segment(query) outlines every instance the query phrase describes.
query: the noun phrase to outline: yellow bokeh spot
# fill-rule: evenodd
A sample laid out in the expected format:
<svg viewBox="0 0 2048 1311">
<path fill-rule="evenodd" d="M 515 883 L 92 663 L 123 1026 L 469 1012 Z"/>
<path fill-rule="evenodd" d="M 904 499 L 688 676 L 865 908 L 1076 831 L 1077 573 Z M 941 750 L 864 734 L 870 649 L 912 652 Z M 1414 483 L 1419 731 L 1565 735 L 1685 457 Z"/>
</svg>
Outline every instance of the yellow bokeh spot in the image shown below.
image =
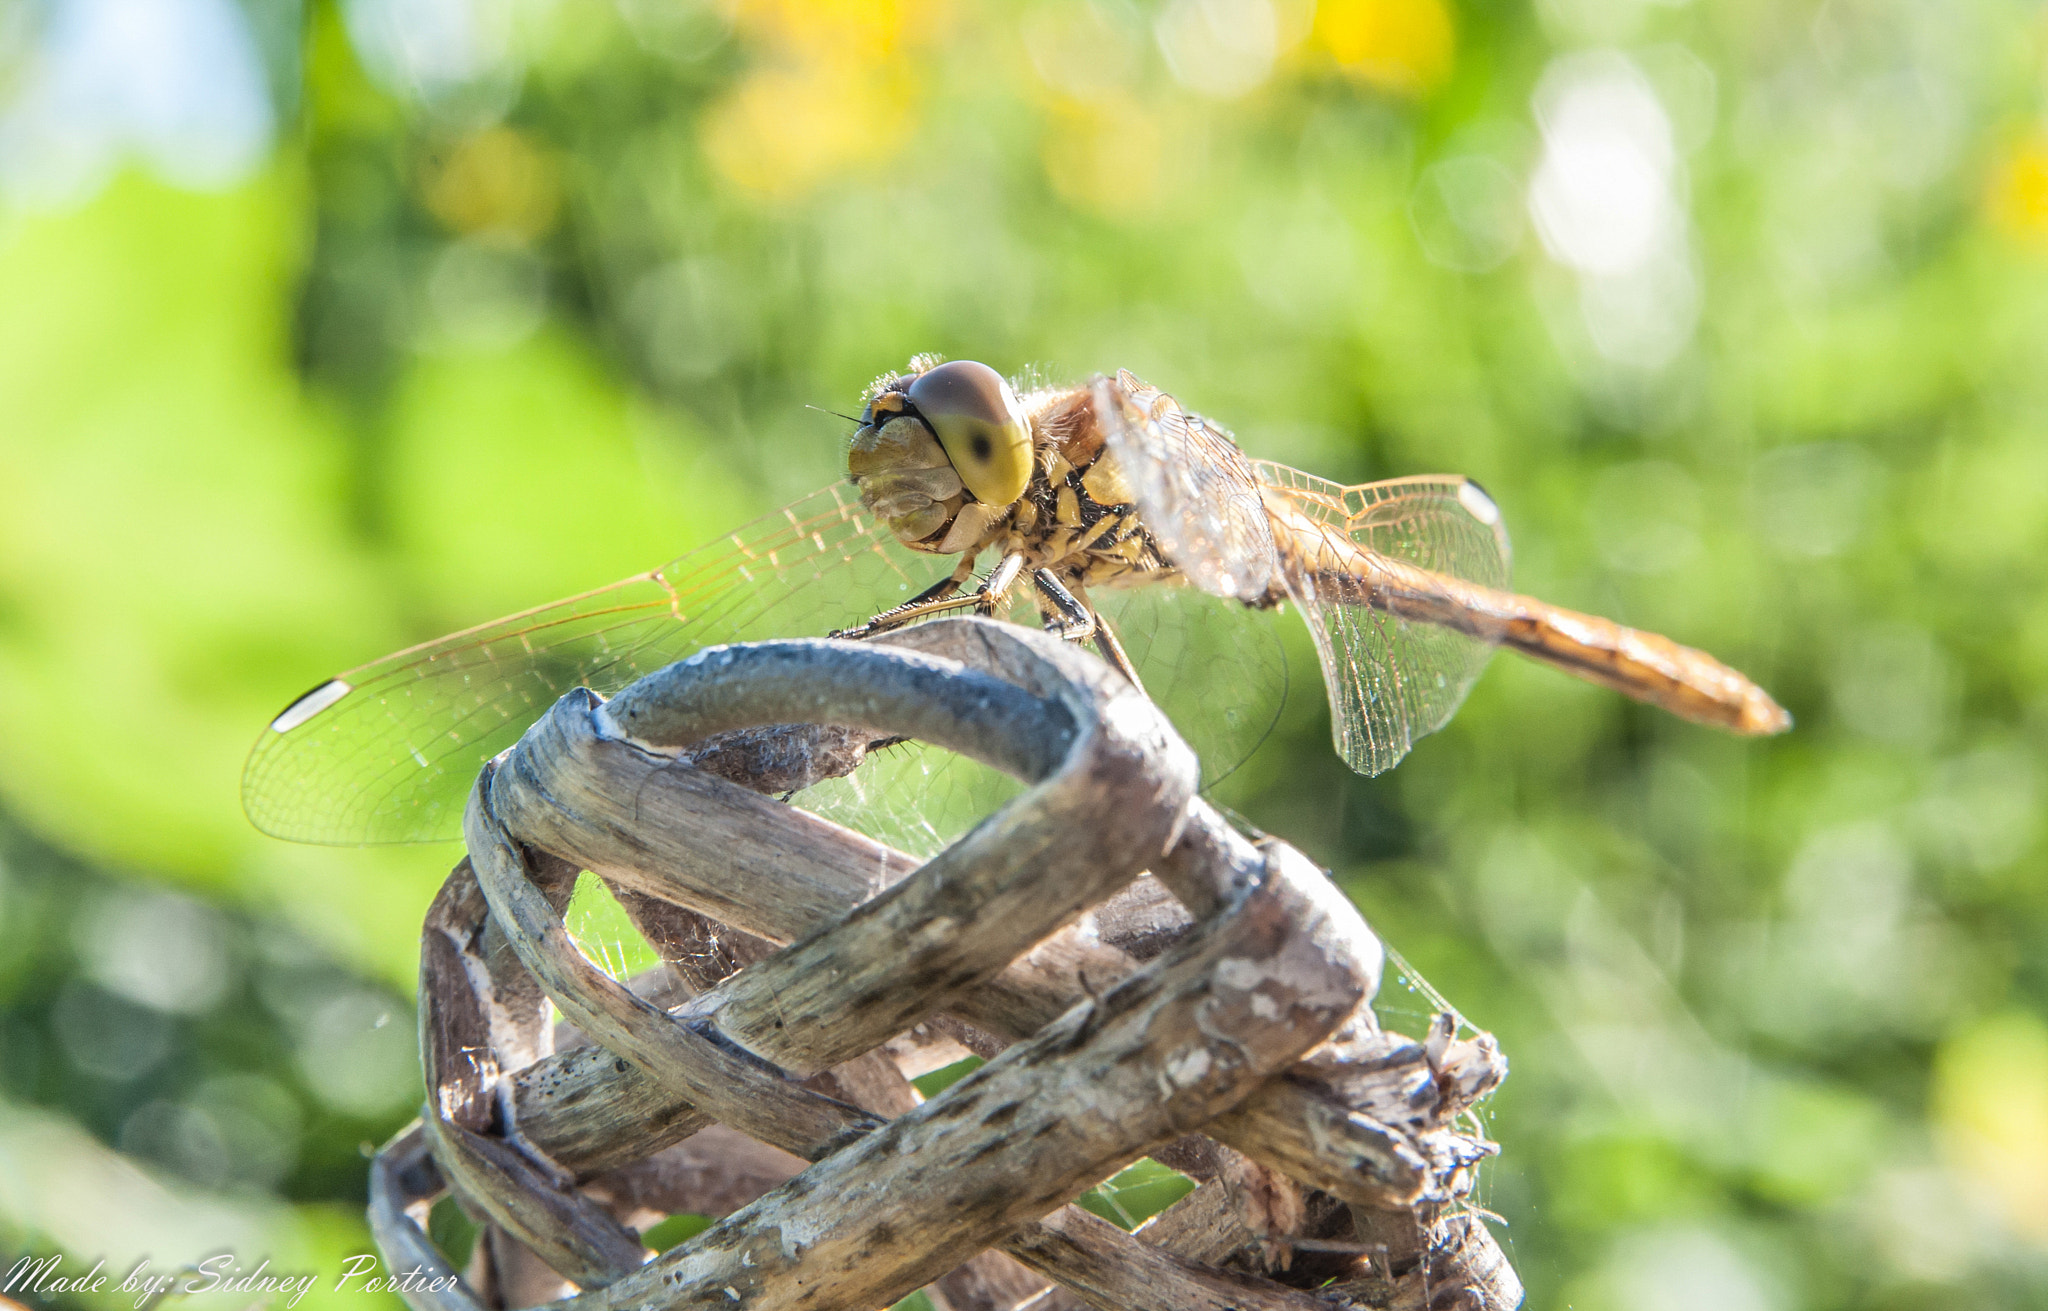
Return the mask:
<svg viewBox="0 0 2048 1311">
<path fill-rule="evenodd" d="M 1118 94 L 1091 103 L 1063 97 L 1055 102 L 1048 117 L 1041 157 L 1049 180 L 1060 197 L 1077 208 L 1112 218 L 1141 218 L 1155 213 L 1168 195 L 1183 194 L 1192 183 L 1201 150 L 1200 125 L 1170 119 L 1158 108 Z"/>
<path fill-rule="evenodd" d="M 1348 75 L 1385 91 L 1417 96 L 1438 87 L 1448 78 L 1455 58 L 1455 28 L 1444 0 L 1324 0 L 1315 11 L 1311 40 Z"/>
<path fill-rule="evenodd" d="M 757 69 L 707 112 L 701 128 L 704 150 L 716 169 L 742 189 L 770 199 L 785 199 L 801 194 L 838 174 L 887 159 L 904 143 L 912 125 L 907 80 L 832 64 Z"/>
<path fill-rule="evenodd" d="M 1932 1116 L 1945 1156 L 1959 1176 L 1997 1205 L 2016 1234 L 2048 1245 L 2048 1026 L 2033 1014 L 2011 1013 L 1986 1019 L 1947 1042 L 1937 1057 Z"/>
<path fill-rule="evenodd" d="M 486 129 L 460 141 L 442 157 L 429 161 L 422 174 L 422 195 L 429 209 L 451 230 L 499 244 L 525 244 L 551 229 L 560 208 L 560 191 L 555 162 L 517 131 L 501 126 Z"/>
<path fill-rule="evenodd" d="M 759 65 L 707 111 L 700 128 L 702 145 L 714 168 L 742 189 L 771 200 L 798 196 L 833 177 L 886 160 L 902 147 L 912 131 L 916 61 L 941 29 L 944 12 L 937 0 L 731 0 L 724 8 L 736 32 L 759 53 Z"/>
<path fill-rule="evenodd" d="M 2036 137 L 2022 143 L 2010 152 L 1993 171 L 1987 198 L 1987 208 L 1994 223 L 2008 232 L 2038 242 L 2048 243 L 2048 139 Z"/>
<path fill-rule="evenodd" d="M 901 56 L 925 39 L 943 16 L 938 5 L 927 0 L 729 0 L 721 7 L 736 32 L 746 41 L 782 55 L 810 62 L 858 65 Z"/>
</svg>

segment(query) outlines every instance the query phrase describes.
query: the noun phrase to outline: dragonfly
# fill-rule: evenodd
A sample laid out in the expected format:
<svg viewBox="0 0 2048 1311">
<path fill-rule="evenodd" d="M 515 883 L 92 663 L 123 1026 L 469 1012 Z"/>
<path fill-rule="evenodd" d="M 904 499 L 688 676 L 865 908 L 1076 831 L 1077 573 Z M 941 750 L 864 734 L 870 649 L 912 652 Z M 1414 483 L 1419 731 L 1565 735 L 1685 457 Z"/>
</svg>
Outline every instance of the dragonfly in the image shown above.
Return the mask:
<svg viewBox="0 0 2048 1311">
<path fill-rule="evenodd" d="M 1784 732 L 1791 717 L 1755 682 L 1709 655 L 1661 636 L 1510 592 L 1510 543 L 1497 505 L 1474 480 L 1419 475 L 1347 487 L 1244 454 L 1227 431 L 1126 371 L 1068 386 L 1014 386 L 985 363 L 923 356 L 871 385 L 847 450 L 848 477 L 658 569 L 388 655 L 324 681 L 289 704 L 262 732 L 243 771 L 244 809 L 259 830 L 285 839 L 332 844 L 432 841 L 455 837 L 474 774 L 574 686 L 605 694 L 708 645 L 786 636 L 866 637 L 960 610 L 1041 625 L 1098 653 L 1158 700 L 1197 749 L 1211 778 L 1229 769 L 1272 726 L 1285 658 L 1270 630 L 1231 620 L 1296 609 L 1308 624 L 1328 696 L 1335 750 L 1354 771 L 1378 775 L 1451 718 L 1498 646 L 1702 723 L 1750 736 Z"/>
</svg>

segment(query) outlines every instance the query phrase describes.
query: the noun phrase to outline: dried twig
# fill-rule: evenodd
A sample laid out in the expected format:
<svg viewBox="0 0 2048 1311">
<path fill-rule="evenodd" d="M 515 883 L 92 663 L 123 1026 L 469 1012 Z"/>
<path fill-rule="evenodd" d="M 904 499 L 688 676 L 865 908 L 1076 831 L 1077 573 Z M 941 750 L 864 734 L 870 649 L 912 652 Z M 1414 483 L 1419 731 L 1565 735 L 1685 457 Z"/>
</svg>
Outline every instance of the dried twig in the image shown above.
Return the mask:
<svg viewBox="0 0 2048 1311">
<path fill-rule="evenodd" d="M 985 1250 L 996 1246 L 1098 1307 L 1309 1307 L 1328 1300 L 1278 1281 L 1291 1237 L 1322 1254 L 1345 1246 L 1308 1226 L 1369 1207 L 1366 1301 L 1401 1303 L 1409 1286 L 1469 1289 L 1468 1304 L 1508 1304 L 1520 1295 L 1505 1262 L 1432 1260 L 1443 1213 L 1480 1150 L 1450 1127 L 1472 1078 L 1438 1080 L 1441 1053 L 1378 1031 L 1364 1002 L 1378 982 L 1379 944 L 1319 871 L 1281 843 L 1253 848 L 1193 796 L 1194 762 L 1155 709 L 1120 678 L 1060 642 L 1006 625 L 946 620 L 881 643 L 795 642 L 708 652 L 636 684 L 607 706 L 573 694 L 479 781 L 467 821 L 470 850 L 430 912 L 422 965 L 422 1046 L 433 1094 L 427 1123 L 379 1156 L 371 1217 L 389 1256 L 428 1261 L 416 1221 L 444 1185 L 491 1224 L 481 1275 L 503 1301 L 506 1235 L 583 1288 L 577 1306 L 876 1306 L 928 1281 L 948 1305 L 1001 1307 L 1029 1296 L 1030 1278 Z M 773 781 L 845 767 L 871 737 L 920 736 L 1031 780 L 1027 793 L 925 865 L 679 759 L 747 777 L 747 761 L 771 761 Z M 560 912 L 579 867 L 605 878 L 650 938 L 673 953 L 682 1000 L 649 1001 L 594 968 L 569 941 Z M 1061 1202 L 1151 1151 L 1220 1163 L 1221 1174 L 1134 1237 Z M 999 1057 L 921 1107 L 884 1051 L 908 1055 L 945 1033 Z M 672 1147 L 716 1121 L 738 1188 L 685 1197 Z M 725 1216 L 706 1233 L 650 1261 L 625 1223 L 681 1206 Z M 536 983 L 594 1044 L 550 1054 Z M 748 1140 L 814 1163 L 780 1183 Z M 478 1298 L 460 1286 L 414 1305 L 468 1311 Z M 1199 1147 L 1197 1128 L 1233 1143 L 1244 1155 Z M 1464 1245 L 1499 1255 L 1476 1222 Z"/>
</svg>

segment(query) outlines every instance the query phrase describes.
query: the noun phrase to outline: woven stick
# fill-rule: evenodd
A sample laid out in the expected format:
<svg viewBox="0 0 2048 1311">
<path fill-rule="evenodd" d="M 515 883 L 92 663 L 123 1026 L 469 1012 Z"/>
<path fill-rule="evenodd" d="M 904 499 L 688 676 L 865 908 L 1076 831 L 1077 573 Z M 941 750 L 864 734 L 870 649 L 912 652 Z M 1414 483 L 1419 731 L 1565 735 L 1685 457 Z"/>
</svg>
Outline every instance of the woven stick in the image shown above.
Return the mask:
<svg viewBox="0 0 2048 1311">
<path fill-rule="evenodd" d="M 430 1127 L 396 1141 L 377 1162 L 372 1217 L 381 1244 L 416 1258 L 422 1205 L 445 1184 L 586 1289 L 576 1306 L 876 1305 L 999 1243 L 1098 1307 L 1321 1306 L 1305 1292 L 1147 1244 L 1059 1201 L 1195 1128 L 1237 1122 L 1239 1145 L 1315 1182 L 1341 1175 L 1352 1193 L 1426 1230 L 1476 1153 L 1446 1127 L 1458 1106 L 1414 1094 L 1389 1113 L 1388 1057 L 1413 1047 L 1427 1071 L 1440 1056 L 1377 1030 L 1359 1004 L 1377 984 L 1379 946 L 1321 873 L 1281 843 L 1255 850 L 1191 795 L 1193 762 L 1157 712 L 1121 680 L 1059 643 L 1007 626 L 955 621 L 913 630 L 893 652 L 878 644 L 780 643 L 706 654 L 635 686 L 608 707 L 572 695 L 479 785 L 467 821 L 472 853 L 437 900 L 423 952 L 422 1038 L 434 1090 Z M 918 872 L 897 853 L 674 760 L 709 737 L 769 734 L 782 762 L 807 731 L 835 752 L 859 733 L 774 728 L 804 721 L 920 735 L 1036 781 L 1026 794 Z M 575 1181 L 647 1157 L 715 1119 L 817 1163 L 652 1263 Z M 559 915 L 578 866 L 608 879 L 656 941 L 704 942 L 707 924 L 757 940 L 740 975 L 695 974 L 696 994 L 668 1011 L 610 980 L 575 951 Z M 888 1121 L 794 1081 L 857 1057 L 926 1019 L 987 1049 L 1025 1039 L 933 1101 Z M 1120 895 L 1133 931 L 1112 943 L 1073 924 L 1149 864 L 1190 913 L 1166 913 L 1156 893 Z M 533 980 L 599 1045 L 550 1056 L 533 1040 Z M 1272 1129 L 1275 1103 L 1310 1102 L 1320 1135 Z M 1348 1022 L 1343 1039 L 1289 1078 L 1275 1077 Z M 1502 1261 L 1480 1300 L 1519 1297 Z M 460 1288 L 414 1304 L 465 1311 L 477 1303 Z M 1400 1297 L 1402 1270 L 1389 1263 L 1369 1298 Z M 990 1296 L 994 1284 L 954 1281 L 955 1296 Z"/>
</svg>

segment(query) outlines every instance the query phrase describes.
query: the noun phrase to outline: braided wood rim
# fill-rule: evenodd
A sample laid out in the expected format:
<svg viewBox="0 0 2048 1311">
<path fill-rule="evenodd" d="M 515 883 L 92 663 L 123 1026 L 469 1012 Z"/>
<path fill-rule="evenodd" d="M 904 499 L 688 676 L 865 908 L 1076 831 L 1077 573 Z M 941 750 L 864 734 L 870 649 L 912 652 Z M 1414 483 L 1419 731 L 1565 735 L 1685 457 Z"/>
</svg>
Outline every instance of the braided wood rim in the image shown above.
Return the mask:
<svg viewBox="0 0 2048 1311">
<path fill-rule="evenodd" d="M 882 1307 L 921 1285 L 941 1310 L 1140 1308 L 1506 1307 L 1520 1303 L 1520 1283 L 1463 1194 L 1490 1144 L 1460 1131 L 1460 1116 L 1506 1073 L 1490 1037 L 1457 1040 L 1455 1017 L 1440 1016 L 1424 1043 L 1380 1031 L 1369 1006 L 1382 967 L 1380 943 L 1318 868 L 1282 842 L 1249 843 L 1195 795 L 1196 762 L 1154 706 L 1123 679 L 1069 644 L 1011 624 L 946 619 L 874 642 L 774 642 L 710 650 L 637 682 L 608 704 L 574 692 L 480 777 L 465 818 L 468 849 L 429 910 L 423 935 L 419 1018 L 429 1106 L 372 1164 L 370 1223 L 392 1271 L 418 1270 L 406 1298 L 417 1311 L 478 1311 L 554 1300 L 574 1308 Z M 869 740 L 915 736 L 1012 772 L 1031 787 L 925 864 L 765 795 L 853 765 Z M 604 879 L 667 965 L 627 987 L 582 956 L 560 918 L 579 870 Z M 1196 1190 L 1131 1234 L 1065 1202 L 1148 1153 L 1199 1179 Z M 448 1190 L 485 1226 L 464 1280 L 426 1239 L 425 1211 Z M 637 1233 L 672 1211 L 721 1216 L 708 1231 L 653 1257 Z M 907 1082 L 966 1047 L 992 1059 L 927 1102 Z M 547 1001 L 577 1033 L 557 1051 Z"/>
</svg>

